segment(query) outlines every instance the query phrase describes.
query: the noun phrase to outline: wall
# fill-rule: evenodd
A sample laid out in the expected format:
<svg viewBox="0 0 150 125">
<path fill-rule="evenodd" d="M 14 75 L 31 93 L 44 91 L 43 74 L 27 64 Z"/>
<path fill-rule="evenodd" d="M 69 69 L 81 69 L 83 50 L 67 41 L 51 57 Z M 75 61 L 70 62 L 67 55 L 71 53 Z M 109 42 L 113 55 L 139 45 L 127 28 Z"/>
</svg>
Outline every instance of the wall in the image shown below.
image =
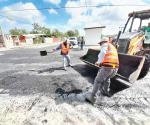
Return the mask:
<svg viewBox="0 0 150 125">
<path fill-rule="evenodd" d="M 31 45 L 33 44 L 33 38 L 31 37 L 26 37 L 26 44 Z"/>
<path fill-rule="evenodd" d="M 85 29 L 85 45 L 99 45 L 97 43 L 101 40 L 102 34 L 102 28 L 94 28 L 90 29 Z"/>
<path fill-rule="evenodd" d="M 60 39 L 58 38 L 53 38 L 53 42 L 60 42 Z"/>
<path fill-rule="evenodd" d="M 4 34 L 4 44 L 6 48 L 13 48 L 14 47 L 12 37 L 11 39 L 11 35 L 8 35 Z"/>
<path fill-rule="evenodd" d="M 53 42 L 53 38 L 46 37 L 45 39 L 44 37 L 44 43 L 52 43 Z"/>
<path fill-rule="evenodd" d="M 4 44 L 3 35 L 0 35 L 0 47 L 4 47 Z"/>
<path fill-rule="evenodd" d="M 19 46 L 20 43 L 19 36 L 11 36 L 13 41 L 14 46 Z"/>
</svg>

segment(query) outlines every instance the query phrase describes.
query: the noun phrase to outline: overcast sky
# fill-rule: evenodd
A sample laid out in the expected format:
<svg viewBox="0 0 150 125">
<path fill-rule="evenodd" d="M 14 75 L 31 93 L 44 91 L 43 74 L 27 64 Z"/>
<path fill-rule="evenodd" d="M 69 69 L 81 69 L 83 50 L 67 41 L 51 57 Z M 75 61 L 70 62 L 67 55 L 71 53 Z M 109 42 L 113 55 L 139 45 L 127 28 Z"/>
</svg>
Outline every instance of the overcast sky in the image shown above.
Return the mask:
<svg viewBox="0 0 150 125">
<path fill-rule="evenodd" d="M 51 29 L 56 28 L 64 32 L 69 29 L 78 29 L 83 35 L 84 31 L 83 29 L 89 27 L 102 26 L 106 26 L 106 29 L 104 31 L 105 34 L 112 34 L 118 32 L 119 28 L 120 27 L 124 26 L 128 16 L 128 13 L 134 11 L 148 9 L 150 9 L 150 0 L 0 0 L 0 25 L 2 28 L 4 32 L 8 32 L 8 30 L 15 27 L 19 28 L 23 28 L 28 30 L 32 30 L 32 25 L 35 21 L 36 22 L 43 26 L 49 27 Z M 112 5 L 110 6 L 99 6 L 101 5 Z M 115 5 L 122 5 L 118 6 L 113 6 Z M 142 6 L 136 6 L 138 5 L 144 5 Z M 127 6 L 122 6 L 123 5 L 125 5 Z M 18 10 L 20 11 L 15 11 Z"/>
</svg>

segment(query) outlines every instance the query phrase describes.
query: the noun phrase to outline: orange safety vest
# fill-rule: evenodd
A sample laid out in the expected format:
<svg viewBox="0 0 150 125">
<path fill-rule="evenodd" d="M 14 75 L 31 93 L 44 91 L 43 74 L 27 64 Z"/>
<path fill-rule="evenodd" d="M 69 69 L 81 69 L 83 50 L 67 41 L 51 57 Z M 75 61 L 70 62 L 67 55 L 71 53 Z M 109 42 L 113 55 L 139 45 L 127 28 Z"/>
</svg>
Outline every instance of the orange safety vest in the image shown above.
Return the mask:
<svg viewBox="0 0 150 125">
<path fill-rule="evenodd" d="M 61 47 L 61 54 L 65 55 L 68 54 L 68 53 L 70 49 L 70 47 L 68 43 L 66 47 L 62 42 Z"/>
<path fill-rule="evenodd" d="M 119 63 L 118 54 L 116 48 L 110 43 L 108 43 L 108 47 L 106 53 L 102 62 L 102 66 L 110 67 L 114 68 L 118 68 L 119 67 Z"/>
</svg>

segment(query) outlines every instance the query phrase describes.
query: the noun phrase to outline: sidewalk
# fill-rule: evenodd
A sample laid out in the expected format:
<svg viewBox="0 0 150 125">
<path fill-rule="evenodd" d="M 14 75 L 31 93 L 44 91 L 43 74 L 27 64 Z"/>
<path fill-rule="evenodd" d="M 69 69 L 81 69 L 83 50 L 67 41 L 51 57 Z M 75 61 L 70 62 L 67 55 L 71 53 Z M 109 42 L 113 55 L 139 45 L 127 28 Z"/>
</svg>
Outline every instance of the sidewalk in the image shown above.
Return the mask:
<svg viewBox="0 0 150 125">
<path fill-rule="evenodd" d="M 2 47 L 1 49 L 0 47 L 0 52 L 3 51 L 5 51 L 13 49 L 14 48 L 8 48 Z"/>
<path fill-rule="evenodd" d="M 50 46 L 54 46 L 60 44 L 60 42 L 55 42 L 57 43 L 49 43 L 35 44 L 31 45 L 27 44 L 29 45 L 16 46 L 12 48 L 6 48 L 4 47 L 0 48 L 0 51 L 15 50 L 13 49 L 22 48 L 41 48 Z"/>
<path fill-rule="evenodd" d="M 38 44 L 28 45 L 20 46 L 20 48 L 41 48 L 45 47 L 52 46 L 60 44 L 60 42 L 55 42 L 57 43 L 46 43 Z"/>
</svg>

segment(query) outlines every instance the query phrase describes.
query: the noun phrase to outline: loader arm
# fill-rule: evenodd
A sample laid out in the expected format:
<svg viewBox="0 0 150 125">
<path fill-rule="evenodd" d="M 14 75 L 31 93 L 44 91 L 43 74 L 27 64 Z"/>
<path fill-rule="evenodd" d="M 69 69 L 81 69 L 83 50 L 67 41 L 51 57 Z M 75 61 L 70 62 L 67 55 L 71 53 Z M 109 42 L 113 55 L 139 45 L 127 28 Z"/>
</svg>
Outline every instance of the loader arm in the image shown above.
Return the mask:
<svg viewBox="0 0 150 125">
<path fill-rule="evenodd" d="M 128 50 L 127 54 L 131 55 L 135 55 L 135 54 L 143 49 L 143 47 L 144 35 L 139 35 L 137 36 L 132 39 L 131 39 Z"/>
</svg>

